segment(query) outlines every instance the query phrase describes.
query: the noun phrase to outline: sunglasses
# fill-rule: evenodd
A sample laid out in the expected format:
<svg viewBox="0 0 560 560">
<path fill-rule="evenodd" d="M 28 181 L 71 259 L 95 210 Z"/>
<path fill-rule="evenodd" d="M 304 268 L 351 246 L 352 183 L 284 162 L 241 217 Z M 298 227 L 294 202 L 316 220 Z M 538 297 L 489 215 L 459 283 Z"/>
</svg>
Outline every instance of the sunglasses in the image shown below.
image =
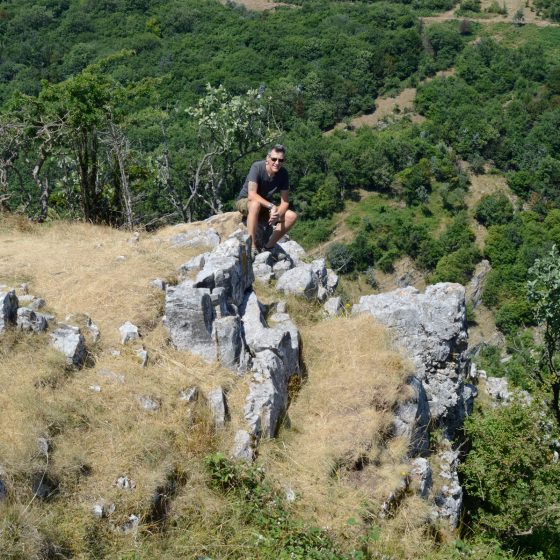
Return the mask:
<svg viewBox="0 0 560 560">
<path fill-rule="evenodd" d="M 270 158 L 272 162 L 276 162 L 283 163 L 284 162 L 284 158 L 270 157 Z"/>
</svg>

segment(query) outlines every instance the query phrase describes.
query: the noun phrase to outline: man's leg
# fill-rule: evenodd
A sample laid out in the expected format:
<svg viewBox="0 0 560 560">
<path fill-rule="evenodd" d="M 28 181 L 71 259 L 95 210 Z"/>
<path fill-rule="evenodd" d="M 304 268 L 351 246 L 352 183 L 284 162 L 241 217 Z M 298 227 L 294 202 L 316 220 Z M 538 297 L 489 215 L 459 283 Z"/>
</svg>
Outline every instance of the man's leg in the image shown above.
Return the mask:
<svg viewBox="0 0 560 560">
<path fill-rule="evenodd" d="M 291 210 L 287 210 L 284 217 L 283 221 L 278 223 L 274 229 L 272 234 L 265 247 L 266 249 L 270 249 L 276 244 L 278 240 L 290 230 L 297 220 L 297 214 Z"/>
<path fill-rule="evenodd" d="M 261 210 L 261 206 L 259 202 L 255 201 L 247 201 L 247 206 L 248 210 L 247 217 L 247 228 L 248 232 L 251 237 L 252 241 L 252 247 L 257 249 L 257 226 L 259 219 L 259 214 Z"/>
</svg>

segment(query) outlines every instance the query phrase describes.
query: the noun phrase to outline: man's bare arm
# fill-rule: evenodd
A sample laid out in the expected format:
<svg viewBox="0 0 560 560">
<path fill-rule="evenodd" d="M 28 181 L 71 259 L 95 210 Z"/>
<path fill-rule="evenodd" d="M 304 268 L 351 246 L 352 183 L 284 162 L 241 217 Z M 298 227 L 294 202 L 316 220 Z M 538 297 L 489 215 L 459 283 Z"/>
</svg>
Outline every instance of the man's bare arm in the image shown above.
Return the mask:
<svg viewBox="0 0 560 560">
<path fill-rule="evenodd" d="M 258 187 L 257 182 L 249 181 L 248 186 L 248 201 L 255 201 L 260 202 L 261 206 L 268 207 L 271 203 L 267 200 L 258 194 Z"/>
</svg>

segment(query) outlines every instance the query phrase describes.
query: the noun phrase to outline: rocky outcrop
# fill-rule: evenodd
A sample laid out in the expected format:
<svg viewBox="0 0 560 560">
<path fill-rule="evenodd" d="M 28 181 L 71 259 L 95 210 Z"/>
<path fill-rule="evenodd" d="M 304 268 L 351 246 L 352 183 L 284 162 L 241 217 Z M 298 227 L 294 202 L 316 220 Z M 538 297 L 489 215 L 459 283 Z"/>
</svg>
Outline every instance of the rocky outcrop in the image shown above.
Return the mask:
<svg viewBox="0 0 560 560">
<path fill-rule="evenodd" d="M 397 435 L 409 433 L 411 440 L 410 456 L 415 457 L 428 455 L 430 430 L 434 427 L 440 428 L 448 442 L 448 448 L 437 457 L 428 460 L 440 462 L 440 476 L 445 482 L 435 499 L 434 516 L 446 520 L 452 528 L 457 526 L 462 503 L 462 492 L 458 476 L 458 452 L 451 443 L 471 409 L 476 389 L 466 381 L 471 366 L 467 354 L 467 331 L 464 287 L 458 284 L 443 283 L 429 286 L 423 294 L 411 287 L 377 295 L 364 296 L 352 310 L 353 314 L 368 313 L 392 332 L 396 343 L 412 361 L 415 367 L 415 373 L 409 380 L 413 396 L 397 407 L 393 430 Z M 428 491 L 425 485 L 421 495 Z"/>
<path fill-rule="evenodd" d="M 431 422 L 442 428 L 447 438 L 452 439 L 471 408 L 476 389 L 465 382 L 469 364 L 466 354 L 468 336 L 467 331 L 464 287 L 458 284 L 443 283 L 427 287 L 423 294 L 414 288 L 409 287 L 378 295 L 363 296 L 357 304 L 353 306 L 352 313 L 370 313 L 377 321 L 386 326 L 393 332 L 396 343 L 403 348 L 415 365 L 415 377 L 422 382 L 428 399 Z"/>
<path fill-rule="evenodd" d="M 236 232 L 202 259 L 196 258 L 180 268 L 187 277 L 177 286 L 167 288 L 164 323 L 168 330 L 172 344 L 178 349 L 187 350 L 210 362 L 216 362 L 238 373 L 251 375 L 244 413 L 250 439 L 244 438 L 244 445 L 263 436 L 272 437 L 277 431 L 288 404 L 287 387 L 289 378 L 300 372 L 299 353 L 299 332 L 286 314 L 277 313 L 271 318 L 272 326 L 266 321 L 262 307 L 251 288 L 254 278 L 251 257 L 251 245 L 249 237 L 241 232 Z M 218 415 L 218 398 L 210 399 L 208 394 L 208 400 L 217 428 L 227 421 L 227 413 Z M 235 453 L 246 458 L 254 452 L 241 449 L 241 440 Z"/>
<path fill-rule="evenodd" d="M 83 364 L 86 356 L 86 351 L 85 340 L 78 327 L 63 324 L 59 324 L 58 328 L 50 334 L 52 346 L 65 355 L 67 365 L 79 367 Z"/>
</svg>

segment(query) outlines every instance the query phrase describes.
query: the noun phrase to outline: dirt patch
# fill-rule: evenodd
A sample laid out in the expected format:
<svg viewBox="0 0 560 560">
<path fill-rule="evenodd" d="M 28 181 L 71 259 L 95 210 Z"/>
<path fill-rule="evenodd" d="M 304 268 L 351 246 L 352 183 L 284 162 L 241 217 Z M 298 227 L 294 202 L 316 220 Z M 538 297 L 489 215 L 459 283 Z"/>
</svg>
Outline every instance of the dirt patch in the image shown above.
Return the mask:
<svg viewBox="0 0 560 560">
<path fill-rule="evenodd" d="M 243 6 L 249 10 L 254 11 L 263 11 L 275 9 L 276 7 L 283 6 L 292 7 L 294 6 L 280 2 L 273 2 L 266 0 L 237 0 L 234 2 L 229 2 L 226 0 L 222 0 L 222 4 L 226 5 L 231 4 Z"/>
<path fill-rule="evenodd" d="M 489 17 L 466 17 L 455 14 L 458 6 L 448 11 L 436 16 L 420 18 L 426 23 L 435 23 L 452 20 L 466 20 L 481 23 L 512 23 L 512 18 L 520 8 L 523 11 L 524 23 L 529 24 L 533 24 L 539 27 L 555 27 L 559 25 L 538 16 L 532 2 L 528 2 L 528 6 L 526 6 L 526 0 L 497 0 L 500 6 L 505 5 L 507 11 L 507 15 L 493 14 L 485 14 Z M 494 1 L 494 0 L 481 0 L 481 9 L 483 13 Z"/>
<path fill-rule="evenodd" d="M 351 129 L 367 126 L 373 127 L 377 126 L 379 122 L 389 117 L 397 119 L 405 115 L 409 117 L 413 123 L 418 123 L 422 122 L 426 119 L 413 111 L 414 100 L 417 92 L 416 88 L 406 88 L 396 96 L 384 97 L 379 97 L 375 102 L 376 110 L 372 113 L 356 117 L 351 120 L 350 125 Z M 455 69 L 450 69 L 436 73 L 436 77 L 447 77 L 455 74 Z M 335 129 L 347 129 L 347 124 L 343 122 L 335 125 Z M 428 78 L 421 83 L 427 83 L 434 78 Z M 326 134 L 333 133 L 330 129 Z"/>
</svg>

